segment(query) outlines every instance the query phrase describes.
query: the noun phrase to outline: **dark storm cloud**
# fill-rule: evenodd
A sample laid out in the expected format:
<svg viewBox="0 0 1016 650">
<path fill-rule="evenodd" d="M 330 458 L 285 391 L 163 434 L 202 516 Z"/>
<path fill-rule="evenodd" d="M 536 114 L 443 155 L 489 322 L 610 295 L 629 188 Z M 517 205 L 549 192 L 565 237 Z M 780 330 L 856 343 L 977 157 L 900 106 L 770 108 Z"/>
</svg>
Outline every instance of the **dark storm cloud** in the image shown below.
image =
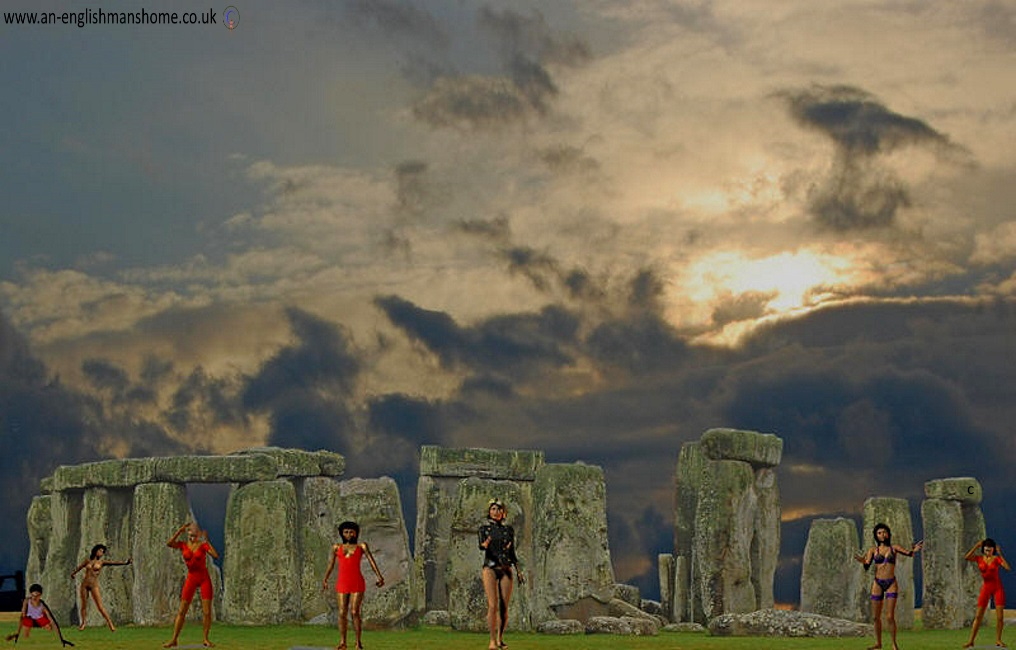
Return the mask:
<svg viewBox="0 0 1016 650">
<path fill-rule="evenodd" d="M 420 445 L 427 444 L 440 444 L 445 426 L 442 421 L 440 404 L 428 400 L 398 393 L 372 397 L 368 402 L 369 419 L 368 424 L 370 429 L 384 434 L 406 438 Z"/>
<path fill-rule="evenodd" d="M 591 57 L 588 45 L 578 38 L 555 36 L 540 12 L 534 11 L 528 16 L 509 9 L 498 11 L 485 6 L 480 10 L 477 21 L 482 31 L 496 39 L 503 62 L 510 62 L 522 56 L 532 61 L 554 62 L 569 65 L 578 65 L 587 62 Z"/>
<path fill-rule="evenodd" d="M 604 364 L 622 368 L 636 375 L 652 372 L 675 370 L 687 356 L 688 351 L 686 344 L 678 333 L 657 314 L 647 313 L 630 318 L 610 320 L 596 327 L 586 340 L 586 347 L 592 357 Z"/>
<path fill-rule="evenodd" d="M 540 159 L 551 170 L 560 173 L 591 173 L 599 170 L 600 164 L 597 160 L 589 156 L 580 148 L 564 145 L 559 145 L 554 147 L 549 147 L 540 151 Z"/>
<path fill-rule="evenodd" d="M 164 416 L 174 429 L 181 432 L 195 429 L 206 430 L 217 425 L 238 425 L 246 421 L 238 396 L 239 387 L 236 382 L 226 378 L 211 376 L 200 366 L 195 368 L 178 386 L 172 397 L 171 407 Z"/>
<path fill-rule="evenodd" d="M 714 325 L 721 326 L 729 323 L 756 319 L 766 314 L 766 305 L 778 294 L 774 292 L 763 292 L 751 291 L 724 298 L 714 309 L 712 315 L 712 321 Z"/>
<path fill-rule="evenodd" d="M 471 327 L 461 327 L 447 314 L 421 308 L 397 296 L 375 298 L 375 303 L 396 327 L 400 328 L 409 338 L 422 344 L 447 367 L 463 366 L 474 371 L 500 373 L 513 376 L 523 376 L 545 367 L 561 367 L 571 362 L 572 358 L 568 348 L 575 343 L 579 323 L 577 317 L 563 308 L 551 306 L 534 313 L 513 314 L 491 317 Z"/>
<path fill-rule="evenodd" d="M 448 36 L 432 15 L 425 10 L 406 3 L 387 0 L 344 0 L 346 13 L 358 25 L 373 24 L 380 28 L 385 33 L 399 39 L 409 38 L 416 39 L 435 47 L 445 47 L 448 43 Z"/>
<path fill-rule="evenodd" d="M 129 376 L 126 371 L 112 363 L 101 359 L 87 359 L 82 364 L 81 368 L 83 373 L 93 386 L 103 391 L 108 391 L 116 397 L 122 397 L 130 384 Z"/>
<path fill-rule="evenodd" d="M 590 57 L 589 48 L 580 39 L 554 36 L 541 14 L 525 16 L 510 10 L 498 11 L 485 7 L 479 12 L 477 21 L 481 32 L 490 37 L 501 68 L 499 76 L 480 74 L 463 74 L 446 71 L 435 78 L 426 95 L 413 106 L 413 113 L 416 118 L 433 126 L 469 129 L 494 129 L 549 113 L 551 100 L 559 93 L 548 65 L 552 63 L 573 66 L 586 62 Z"/>
<path fill-rule="evenodd" d="M 344 452 L 348 446 L 347 438 L 356 429 L 348 401 L 361 369 L 361 364 L 344 329 L 298 308 L 288 308 L 285 313 L 297 342 L 279 350 L 263 364 L 258 373 L 249 379 L 242 392 L 242 403 L 246 408 L 259 412 L 268 411 L 271 426 L 269 444 L 307 449 L 329 449 Z"/>
<path fill-rule="evenodd" d="M 326 321 L 298 308 L 287 308 L 285 313 L 297 342 L 293 345 L 283 347 L 264 364 L 256 375 L 250 379 L 243 393 L 243 405 L 253 409 L 269 408 L 280 399 L 291 393 L 321 390 L 331 390 L 341 395 L 348 395 L 354 385 L 361 368 L 361 364 L 344 330 L 336 324 Z"/>
<path fill-rule="evenodd" d="M 434 208 L 446 203 L 449 199 L 450 191 L 433 182 L 428 173 L 428 166 L 424 161 L 405 161 L 395 167 L 397 211 L 407 215 L 419 216 Z"/>
<path fill-rule="evenodd" d="M 481 219 L 461 220 L 454 225 L 455 229 L 465 234 L 478 236 L 489 239 L 495 242 L 502 242 L 507 241 L 510 237 L 511 232 L 509 219 L 506 216 L 502 215 L 492 219 Z"/>
<path fill-rule="evenodd" d="M 820 132 L 831 140 L 837 149 L 834 167 L 829 177 L 813 189 L 810 198 L 810 211 L 820 225 L 835 231 L 876 228 L 892 226 L 900 209 L 910 205 L 911 199 L 907 186 L 891 171 L 877 163 L 877 156 L 895 151 L 907 146 L 922 146 L 945 150 L 958 149 L 946 137 L 921 120 L 893 112 L 866 91 L 850 86 L 815 86 L 804 90 L 783 92 L 779 95 L 786 100 L 790 114 L 802 126 Z"/>
</svg>

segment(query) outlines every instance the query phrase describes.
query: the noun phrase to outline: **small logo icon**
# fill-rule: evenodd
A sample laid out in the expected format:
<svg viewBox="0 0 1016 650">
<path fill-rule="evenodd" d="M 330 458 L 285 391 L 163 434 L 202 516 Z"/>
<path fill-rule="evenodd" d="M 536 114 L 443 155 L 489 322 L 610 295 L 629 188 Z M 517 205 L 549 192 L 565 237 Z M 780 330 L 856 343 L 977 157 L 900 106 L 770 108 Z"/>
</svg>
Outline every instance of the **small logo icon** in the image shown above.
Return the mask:
<svg viewBox="0 0 1016 650">
<path fill-rule="evenodd" d="M 223 22 L 227 29 L 231 30 L 235 29 L 239 21 L 239 13 L 235 6 L 228 6 L 223 13 Z"/>
</svg>

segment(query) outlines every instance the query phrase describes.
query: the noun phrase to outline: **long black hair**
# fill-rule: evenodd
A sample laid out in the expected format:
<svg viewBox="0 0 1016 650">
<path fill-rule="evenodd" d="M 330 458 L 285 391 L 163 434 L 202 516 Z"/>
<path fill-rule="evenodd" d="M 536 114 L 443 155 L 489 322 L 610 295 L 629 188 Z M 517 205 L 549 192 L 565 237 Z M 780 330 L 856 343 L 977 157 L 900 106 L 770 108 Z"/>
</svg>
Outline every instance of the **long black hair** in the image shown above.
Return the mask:
<svg viewBox="0 0 1016 650">
<path fill-rule="evenodd" d="M 888 525 L 884 523 L 877 523 L 874 527 L 872 532 L 876 547 L 880 544 L 880 540 L 878 538 L 877 533 L 880 529 L 884 529 L 886 532 L 886 537 L 885 544 L 891 546 L 891 531 Z"/>
<path fill-rule="evenodd" d="M 108 547 L 103 544 L 97 544 L 91 549 L 90 558 L 91 560 L 97 559 L 97 554 L 100 549 L 105 552 L 108 552 Z"/>
</svg>

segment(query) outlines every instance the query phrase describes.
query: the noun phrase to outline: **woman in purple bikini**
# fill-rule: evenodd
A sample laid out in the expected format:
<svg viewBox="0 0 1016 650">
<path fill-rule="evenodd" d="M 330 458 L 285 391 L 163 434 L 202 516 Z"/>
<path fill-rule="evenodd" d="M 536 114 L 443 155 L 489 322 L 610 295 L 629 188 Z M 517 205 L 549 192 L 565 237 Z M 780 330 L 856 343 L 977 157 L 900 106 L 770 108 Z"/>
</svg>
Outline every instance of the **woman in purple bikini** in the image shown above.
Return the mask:
<svg viewBox="0 0 1016 650">
<path fill-rule="evenodd" d="M 855 559 L 863 564 L 866 569 L 875 564 L 875 575 L 871 590 L 872 613 L 876 642 L 869 650 L 879 650 L 882 646 L 882 626 L 881 615 L 885 604 L 886 618 L 891 634 L 893 650 L 898 650 L 895 610 L 899 586 L 895 576 L 895 567 L 897 555 L 911 557 L 923 547 L 923 542 L 917 542 L 908 549 L 892 543 L 890 529 L 885 523 L 878 523 L 873 529 L 874 545 L 863 555 L 854 555 Z"/>
</svg>

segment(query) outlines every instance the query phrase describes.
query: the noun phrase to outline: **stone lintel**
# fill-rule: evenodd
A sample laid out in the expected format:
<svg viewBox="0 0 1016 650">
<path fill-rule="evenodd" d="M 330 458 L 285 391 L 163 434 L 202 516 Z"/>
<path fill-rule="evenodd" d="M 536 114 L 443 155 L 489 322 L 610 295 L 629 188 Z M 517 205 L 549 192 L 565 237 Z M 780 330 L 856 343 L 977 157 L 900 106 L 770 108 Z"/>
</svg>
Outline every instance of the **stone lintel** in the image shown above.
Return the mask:
<svg viewBox="0 0 1016 650">
<path fill-rule="evenodd" d="M 924 485 L 924 490 L 926 498 L 935 498 L 961 502 L 967 504 L 977 504 L 981 503 L 983 496 L 982 486 L 976 478 L 970 477 L 953 477 L 927 481 Z"/>
<path fill-rule="evenodd" d="M 53 476 L 52 489 L 57 491 L 95 487 L 130 487 L 137 484 L 154 481 L 156 459 L 150 458 L 139 459 L 107 460 L 68 466 L 66 465 L 58 467 Z"/>
<path fill-rule="evenodd" d="M 544 455 L 543 451 L 525 450 L 500 450 L 476 448 L 446 448 L 426 445 L 421 447 L 420 476 L 455 477 L 476 477 L 492 479 L 531 481 L 535 480 L 537 470 L 544 465 Z"/>
<path fill-rule="evenodd" d="M 247 456 L 257 454 L 267 455 L 275 459 L 278 467 L 277 472 L 278 477 L 300 477 L 323 476 L 337 477 L 343 475 L 345 470 L 345 458 L 340 454 L 326 450 L 310 451 L 298 449 L 271 447 L 255 447 L 242 450 L 232 455 Z"/>
<path fill-rule="evenodd" d="M 764 434 L 752 431 L 723 428 L 716 428 L 705 431 L 700 440 L 702 450 L 707 457 L 713 460 L 738 460 L 750 463 L 756 467 L 774 467 L 780 464 L 782 456 L 783 440 L 774 434 Z"/>
</svg>

